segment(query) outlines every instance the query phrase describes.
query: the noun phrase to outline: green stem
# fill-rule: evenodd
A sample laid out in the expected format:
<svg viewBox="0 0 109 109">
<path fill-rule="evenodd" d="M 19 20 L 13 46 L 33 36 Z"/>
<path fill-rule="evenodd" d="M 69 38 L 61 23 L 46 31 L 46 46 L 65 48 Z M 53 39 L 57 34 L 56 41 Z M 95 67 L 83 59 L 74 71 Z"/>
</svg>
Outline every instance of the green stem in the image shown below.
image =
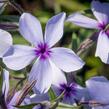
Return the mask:
<svg viewBox="0 0 109 109">
<path fill-rule="evenodd" d="M 109 28 L 109 23 L 104 30 L 105 31 L 107 31 Z"/>
<path fill-rule="evenodd" d="M 54 101 L 59 101 L 63 98 L 65 91 L 65 90 L 60 94 L 61 95 L 57 97 Z"/>
</svg>

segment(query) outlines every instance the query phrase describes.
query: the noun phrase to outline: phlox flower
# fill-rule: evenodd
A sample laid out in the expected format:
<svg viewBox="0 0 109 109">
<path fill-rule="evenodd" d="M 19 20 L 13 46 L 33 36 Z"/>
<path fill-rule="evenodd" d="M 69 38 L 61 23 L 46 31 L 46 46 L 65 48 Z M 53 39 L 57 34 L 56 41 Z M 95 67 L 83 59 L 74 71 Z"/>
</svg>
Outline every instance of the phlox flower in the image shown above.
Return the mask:
<svg viewBox="0 0 109 109">
<path fill-rule="evenodd" d="M 32 95 L 25 98 L 24 103 L 26 105 L 38 103 L 40 103 L 32 108 L 34 109 L 49 109 L 50 106 L 49 97 L 47 93 L 43 94 L 32 94 Z"/>
<path fill-rule="evenodd" d="M 12 95 L 14 96 L 10 99 L 8 99 L 9 85 L 9 72 L 8 71 L 4 69 L 3 72 L 3 80 L 2 93 L 0 100 L 0 104 L 2 105 L 0 105 L 2 109 L 15 109 L 15 107 L 14 107 L 18 98 L 18 97 L 20 93 L 20 91 L 19 91 Z"/>
<path fill-rule="evenodd" d="M 51 87 L 56 95 L 57 97 L 62 96 L 61 100 L 60 98 L 60 102 L 61 102 L 72 105 L 76 104 L 76 102 L 79 102 L 84 99 L 85 100 L 86 98 L 87 100 L 86 95 L 88 96 L 86 88 L 84 88 L 74 82 L 70 83 L 67 83 L 67 79 L 66 81 L 63 82 L 65 83 L 62 82 L 56 85 L 52 85 Z M 38 105 L 33 108 L 36 109 L 40 109 L 39 107 L 44 107 L 42 108 L 41 109 L 45 109 L 48 105 L 49 107 L 49 102 L 50 98 L 49 100 L 49 95 L 48 93 L 42 94 L 37 94 L 37 92 L 33 92 L 36 93 L 30 96 L 26 99 L 25 100 L 26 104 L 37 103 L 45 102 L 47 105 Z"/>
<path fill-rule="evenodd" d="M 0 29 L 0 58 L 2 58 L 6 55 L 9 55 L 11 53 L 8 51 L 13 51 L 11 50 L 12 46 L 12 39 L 11 34 L 7 32 L 4 30 Z"/>
<path fill-rule="evenodd" d="M 75 13 L 69 16 L 67 20 L 68 21 L 69 21 L 79 26 L 92 29 L 96 29 L 100 31 L 97 43 L 97 46 L 95 56 L 101 57 L 99 58 L 105 63 L 109 64 L 109 47 L 108 49 L 109 45 L 109 10 L 108 12 L 109 4 L 107 3 L 100 3 L 99 1 L 95 1 L 93 0 L 91 5 L 91 9 L 93 13 L 97 20 L 90 18 L 85 16 L 80 13 Z"/>
<path fill-rule="evenodd" d="M 22 36 L 34 46 L 16 45 L 14 45 L 13 48 L 14 50 L 12 55 L 4 57 L 3 60 L 7 67 L 14 70 L 19 70 L 25 68 L 25 67 L 33 62 L 34 62 L 34 64 L 30 72 L 29 79 L 30 81 L 37 80 L 34 90 L 37 90 L 42 93 L 46 93 L 52 84 L 57 84 L 61 81 L 65 81 L 65 77 L 63 73 L 63 71 L 68 72 L 74 71 L 79 69 L 83 67 L 84 63 L 72 50 L 66 48 L 60 47 L 53 47 L 61 38 L 63 34 L 64 27 L 64 23 L 66 16 L 66 14 L 65 13 L 61 13 L 51 18 L 46 25 L 44 37 L 43 38 L 42 29 L 39 20 L 30 14 L 28 13 L 23 13 L 20 18 L 19 25 L 19 29 Z"/>
<path fill-rule="evenodd" d="M 63 93 L 62 101 L 60 101 L 67 104 L 71 104 L 72 105 L 76 103 L 77 100 L 78 102 L 81 101 L 81 100 L 86 98 L 86 94 L 87 92 L 86 88 L 84 88 L 74 82 L 69 83 L 65 82 L 67 83 L 62 83 L 57 86 L 55 86 L 53 85 L 52 87 L 57 96 L 61 95 Z"/>
<path fill-rule="evenodd" d="M 93 108 L 91 109 L 109 109 L 109 82 L 105 77 L 101 76 L 100 77 L 96 76 L 98 77 L 93 77 L 90 79 L 86 81 L 86 87 L 90 97 L 89 103 L 91 103 L 92 100 L 92 106 L 91 104 L 89 105 Z"/>
</svg>

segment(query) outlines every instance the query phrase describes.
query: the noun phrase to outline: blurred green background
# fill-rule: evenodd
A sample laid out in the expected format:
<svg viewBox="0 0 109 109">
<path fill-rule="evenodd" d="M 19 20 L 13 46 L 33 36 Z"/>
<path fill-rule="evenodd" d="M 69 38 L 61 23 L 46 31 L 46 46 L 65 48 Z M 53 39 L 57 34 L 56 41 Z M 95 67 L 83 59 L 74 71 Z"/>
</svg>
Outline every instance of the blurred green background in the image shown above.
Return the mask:
<svg viewBox="0 0 109 109">
<path fill-rule="evenodd" d="M 79 11 L 84 13 L 85 11 L 86 13 L 86 15 L 93 17 L 93 16 L 89 11 L 88 13 L 88 9 L 90 9 L 90 6 L 91 0 L 16 0 L 17 3 L 27 12 L 29 12 L 36 16 L 40 21 L 44 30 L 46 22 L 47 22 L 49 18 L 58 13 L 63 11 L 67 13 L 67 16 L 72 13 L 75 12 Z M 86 64 L 83 69 L 79 70 L 77 74 L 76 80 L 82 84 L 84 84 L 85 80 L 86 80 L 93 76 L 100 75 L 98 76 L 103 75 L 109 78 L 109 65 L 104 65 L 106 64 L 102 63 L 100 59 L 95 57 L 96 43 L 93 44 L 93 45 L 82 54 L 80 54 L 80 56 L 86 63 Z M 96 30 L 84 29 L 86 28 L 81 28 L 70 23 L 65 23 L 65 28 L 64 35 L 60 42 L 59 41 L 58 46 L 61 46 L 68 47 L 77 52 L 77 50 L 82 42 L 92 34 Z M 3 21 L 8 22 L 6 21 L 13 22 L 18 22 L 20 14 L 19 16 L 19 14 L 15 9 L 10 6 L 7 6 L 5 10 L 1 15 L 0 19 L 1 23 Z M 28 44 L 28 42 L 21 37 L 19 33 L 16 31 L 11 31 L 11 33 L 13 36 L 14 40 L 14 44 Z M 21 74 L 24 71 L 17 71 L 17 74 L 16 72 L 12 72 L 11 74 L 14 79 L 16 79 L 16 74 L 20 79 L 20 77 L 22 78 L 25 76 Z M 107 1 L 105 2 L 109 2 L 109 0 L 101 0 L 102 2 Z M 5 17 L 8 15 L 13 15 L 10 17 Z"/>
</svg>

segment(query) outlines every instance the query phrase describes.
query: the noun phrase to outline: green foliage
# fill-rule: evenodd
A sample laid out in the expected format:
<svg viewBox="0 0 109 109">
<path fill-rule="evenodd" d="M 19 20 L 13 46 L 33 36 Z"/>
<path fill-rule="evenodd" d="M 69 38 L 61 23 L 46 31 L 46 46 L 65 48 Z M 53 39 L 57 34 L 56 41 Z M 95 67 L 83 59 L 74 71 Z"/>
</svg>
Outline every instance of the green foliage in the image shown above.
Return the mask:
<svg viewBox="0 0 109 109">
<path fill-rule="evenodd" d="M 54 101 L 56 98 L 55 92 L 54 92 L 52 88 L 50 88 L 48 92 L 50 100 L 50 101 Z"/>
<path fill-rule="evenodd" d="M 17 15 L 0 15 L 0 21 L 2 22 L 6 21 L 7 22 L 16 22 L 16 24 L 19 20 L 19 16 Z"/>
<path fill-rule="evenodd" d="M 35 103 L 34 104 L 24 105 L 20 106 L 16 106 L 17 108 L 22 109 L 31 109 L 35 106 L 39 104 Z"/>
<path fill-rule="evenodd" d="M 78 106 L 74 106 L 62 103 L 59 103 L 58 107 L 56 108 L 59 109 L 80 109 L 82 107 Z"/>
</svg>

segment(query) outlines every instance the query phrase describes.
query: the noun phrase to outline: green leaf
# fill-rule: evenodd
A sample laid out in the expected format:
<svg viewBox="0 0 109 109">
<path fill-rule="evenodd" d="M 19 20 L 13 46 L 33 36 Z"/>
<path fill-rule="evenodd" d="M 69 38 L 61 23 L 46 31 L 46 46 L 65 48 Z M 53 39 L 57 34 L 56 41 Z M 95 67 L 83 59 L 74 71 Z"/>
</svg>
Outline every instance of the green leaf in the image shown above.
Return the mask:
<svg viewBox="0 0 109 109">
<path fill-rule="evenodd" d="M 2 91 L 3 79 L 3 71 L 1 67 L 0 68 L 0 73 L 1 71 L 0 80 L 0 97 L 2 95 Z"/>
<path fill-rule="evenodd" d="M 80 43 L 80 39 L 77 37 L 76 33 L 73 33 L 72 36 L 72 48 L 75 52 L 76 51 Z"/>
<path fill-rule="evenodd" d="M 92 14 L 92 13 L 91 9 L 87 9 L 83 11 L 85 14 Z"/>
<path fill-rule="evenodd" d="M 80 106 L 73 106 L 68 104 L 60 103 L 59 104 L 57 108 L 58 109 L 80 109 Z"/>
<path fill-rule="evenodd" d="M 18 22 L 19 20 L 19 16 L 13 15 L 1 15 L 0 17 L 0 21 L 15 22 Z"/>
<path fill-rule="evenodd" d="M 50 99 L 50 101 L 52 101 L 56 99 L 57 98 L 52 88 L 50 88 L 48 92 Z"/>
<path fill-rule="evenodd" d="M 20 106 L 14 106 L 20 109 L 31 109 L 35 106 L 40 104 L 38 103 L 34 103 L 32 104 Z"/>
</svg>

